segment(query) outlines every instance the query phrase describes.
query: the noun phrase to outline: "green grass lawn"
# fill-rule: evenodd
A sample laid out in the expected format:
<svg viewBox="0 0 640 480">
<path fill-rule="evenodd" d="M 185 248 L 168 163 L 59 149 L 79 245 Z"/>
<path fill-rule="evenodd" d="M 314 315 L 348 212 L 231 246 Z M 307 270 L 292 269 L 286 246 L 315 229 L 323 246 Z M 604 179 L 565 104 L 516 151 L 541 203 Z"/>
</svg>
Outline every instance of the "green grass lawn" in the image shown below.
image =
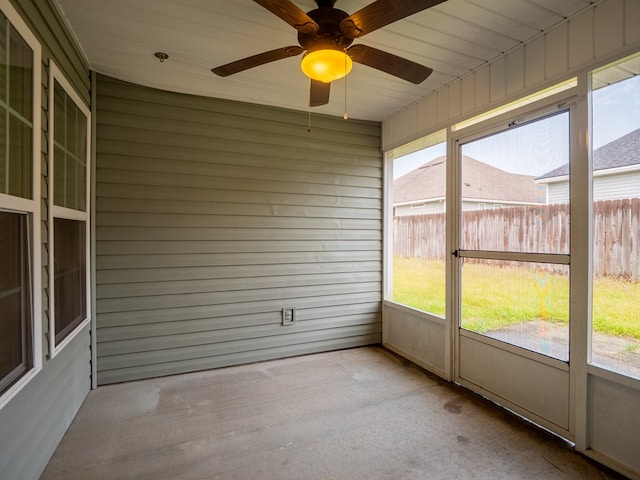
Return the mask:
<svg viewBox="0 0 640 480">
<path fill-rule="evenodd" d="M 444 261 L 440 261 L 395 257 L 393 261 L 393 301 L 432 313 L 444 316 L 445 312 L 445 266 Z"/>
<path fill-rule="evenodd" d="M 466 329 L 483 332 L 523 321 L 538 319 L 557 322 L 567 322 L 569 314 L 569 281 L 566 275 L 550 274 L 532 269 L 493 266 L 466 262 L 463 271 L 463 324 Z M 634 337 L 640 340 L 640 282 L 633 282 L 610 278 L 602 278 L 594 280 L 593 323 L 596 331 L 613 335 Z M 445 314 L 445 270 L 443 261 L 400 258 L 394 258 L 393 300 L 422 310 L 441 315 Z"/>
</svg>

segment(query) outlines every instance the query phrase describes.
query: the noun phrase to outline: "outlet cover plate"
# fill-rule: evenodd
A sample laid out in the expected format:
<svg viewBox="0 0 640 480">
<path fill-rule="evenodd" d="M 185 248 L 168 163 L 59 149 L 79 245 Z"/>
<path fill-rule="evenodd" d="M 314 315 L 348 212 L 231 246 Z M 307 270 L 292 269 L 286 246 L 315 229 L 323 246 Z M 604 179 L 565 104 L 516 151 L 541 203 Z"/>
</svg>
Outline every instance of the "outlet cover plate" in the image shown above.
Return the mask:
<svg viewBox="0 0 640 480">
<path fill-rule="evenodd" d="M 296 319 L 296 309 L 294 308 L 282 308 L 282 325 L 285 326 L 292 325 L 295 323 Z"/>
</svg>

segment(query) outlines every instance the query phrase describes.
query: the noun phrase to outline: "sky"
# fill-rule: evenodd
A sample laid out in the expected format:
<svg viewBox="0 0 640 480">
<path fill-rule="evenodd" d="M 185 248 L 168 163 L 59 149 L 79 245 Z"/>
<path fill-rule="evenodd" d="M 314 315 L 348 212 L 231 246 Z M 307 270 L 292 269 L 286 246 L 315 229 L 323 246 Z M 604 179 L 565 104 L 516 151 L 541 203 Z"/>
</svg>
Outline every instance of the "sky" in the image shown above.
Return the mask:
<svg viewBox="0 0 640 480">
<path fill-rule="evenodd" d="M 504 131 L 463 145 L 463 154 L 470 156 L 508 172 L 539 176 L 567 162 L 569 157 L 568 113 L 548 117 L 542 120 Z M 596 149 L 640 127 L 640 75 L 593 92 L 592 105 L 593 115 L 592 148 Z M 446 153 L 446 144 L 443 143 L 397 159 L 394 163 L 394 179 L 399 177 Z"/>
<path fill-rule="evenodd" d="M 593 144 L 596 149 L 640 127 L 640 74 L 629 79 L 607 87 L 597 90 L 593 94 L 593 109 L 594 113 L 593 124 Z"/>
</svg>

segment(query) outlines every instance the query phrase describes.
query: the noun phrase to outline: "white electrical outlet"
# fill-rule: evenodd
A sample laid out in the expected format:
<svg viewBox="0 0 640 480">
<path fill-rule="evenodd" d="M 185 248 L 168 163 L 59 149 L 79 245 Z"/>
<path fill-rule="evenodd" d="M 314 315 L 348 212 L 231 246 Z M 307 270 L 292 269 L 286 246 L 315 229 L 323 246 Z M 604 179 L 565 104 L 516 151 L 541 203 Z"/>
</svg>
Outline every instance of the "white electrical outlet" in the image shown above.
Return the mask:
<svg viewBox="0 0 640 480">
<path fill-rule="evenodd" d="M 292 325 L 296 322 L 296 317 L 295 308 L 282 308 L 282 325 L 284 326 L 288 325 Z"/>
</svg>

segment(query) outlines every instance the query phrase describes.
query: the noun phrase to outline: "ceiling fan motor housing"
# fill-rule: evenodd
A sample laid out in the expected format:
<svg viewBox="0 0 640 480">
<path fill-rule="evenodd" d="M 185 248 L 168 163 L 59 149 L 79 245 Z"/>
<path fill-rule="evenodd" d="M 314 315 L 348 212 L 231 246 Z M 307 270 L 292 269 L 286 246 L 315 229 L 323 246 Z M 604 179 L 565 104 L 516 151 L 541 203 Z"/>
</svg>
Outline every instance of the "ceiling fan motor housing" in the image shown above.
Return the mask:
<svg viewBox="0 0 640 480">
<path fill-rule="evenodd" d="M 331 49 L 344 51 L 353 41 L 353 39 L 345 36 L 340 27 L 341 21 L 350 16 L 349 14 L 341 10 L 330 7 L 321 6 L 320 8 L 307 12 L 307 15 L 313 19 L 320 26 L 316 33 L 309 34 L 305 33 L 298 33 L 298 40 L 301 46 L 308 52 L 323 49 Z M 326 2 L 331 4 L 335 2 Z"/>
<path fill-rule="evenodd" d="M 353 62 L 367 66 L 416 84 L 421 83 L 432 73 L 432 69 L 393 54 L 362 44 L 352 45 L 354 39 L 372 32 L 389 24 L 441 3 L 447 0 L 376 0 L 351 15 L 333 7 L 337 0 L 315 0 L 317 8 L 305 13 L 291 0 L 253 0 L 298 31 L 298 41 L 300 46 L 287 46 L 253 55 L 212 69 L 213 74 L 224 77 L 272 62 L 299 55 L 304 53 L 301 64 L 303 72 L 311 79 L 310 88 L 310 106 L 319 106 L 328 103 L 331 82 L 343 77 L 349 73 Z"/>
</svg>

